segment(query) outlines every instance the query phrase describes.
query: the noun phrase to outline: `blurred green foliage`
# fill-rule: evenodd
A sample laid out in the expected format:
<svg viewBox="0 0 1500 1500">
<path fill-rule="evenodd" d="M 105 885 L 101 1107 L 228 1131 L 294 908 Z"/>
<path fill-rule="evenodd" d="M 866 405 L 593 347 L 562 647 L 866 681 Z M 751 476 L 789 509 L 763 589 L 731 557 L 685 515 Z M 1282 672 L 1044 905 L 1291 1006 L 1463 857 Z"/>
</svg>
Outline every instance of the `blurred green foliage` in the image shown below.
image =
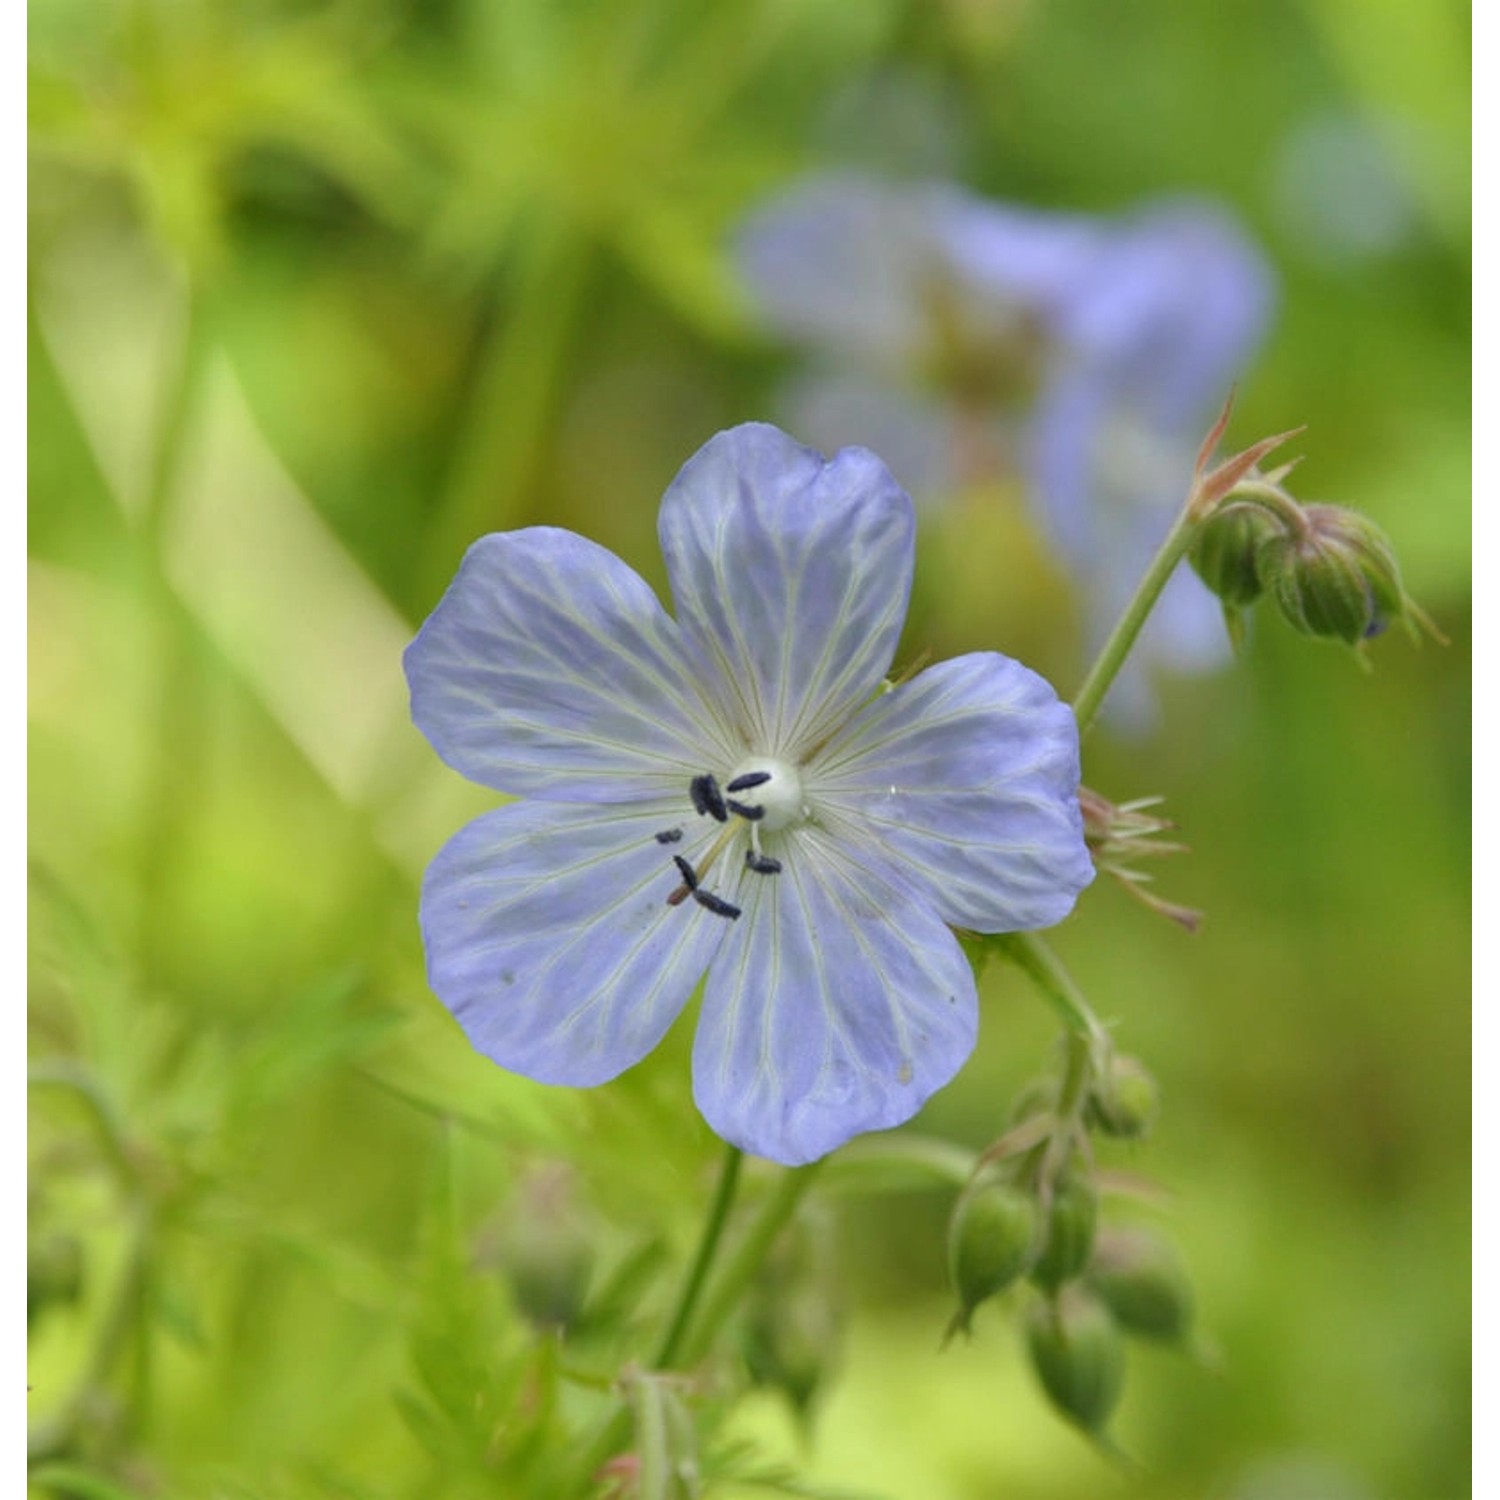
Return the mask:
<svg viewBox="0 0 1500 1500">
<path fill-rule="evenodd" d="M 587 532 L 662 584 L 652 536 L 657 498 L 678 465 L 717 428 L 767 413 L 784 357 L 754 333 L 723 246 L 737 215 L 800 170 L 846 162 L 955 176 L 1000 198 L 1103 211 L 1176 187 L 1223 195 L 1249 219 L 1283 275 L 1280 323 L 1242 392 L 1233 438 L 1309 423 L 1298 492 L 1365 509 L 1393 537 L 1410 587 L 1454 641 L 1447 651 L 1379 641 L 1373 678 L 1264 616 L 1232 671 L 1164 685 L 1161 721 L 1148 741 L 1090 740 L 1085 779 L 1117 800 L 1162 792 L 1194 855 L 1164 868 L 1161 888 L 1210 914 L 1192 939 L 1100 883 L 1056 938 L 1085 991 L 1163 1086 L 1164 1116 L 1139 1160 L 1174 1196 L 1125 1214 L 1165 1223 L 1185 1250 L 1213 1368 L 1135 1345 L 1117 1437 L 1144 1469 L 1127 1480 L 1051 1416 L 1025 1370 L 1015 1320 L 981 1308 L 974 1341 L 940 1354 L 949 1189 L 838 1177 L 752 1293 L 743 1361 L 727 1343 L 701 1378 L 626 1376 L 642 1464 L 610 1481 L 648 1494 L 800 1492 L 790 1479 L 920 1500 L 1139 1493 L 1167 1500 L 1446 1500 L 1468 1492 L 1467 615 L 1467 11 L 1451 3 L 1279 0 L 1209 6 L 1070 0 L 32 0 L 30 358 L 32 1098 L 29 1287 L 35 1496 L 263 1499 L 559 1495 L 578 1480 L 572 1442 L 613 1406 L 609 1382 L 655 1340 L 708 1195 L 717 1145 L 690 1106 L 685 1028 L 625 1079 L 587 1095 L 542 1089 L 484 1064 L 423 984 L 415 882 L 441 839 L 490 800 L 442 769 L 407 721 L 398 653 L 478 533 L 542 520 Z M 1071 688 L 1080 678 L 1076 601 L 1008 511 L 929 514 L 906 653 L 1000 647 Z M 998 1133 L 1022 1081 L 1050 1065 L 1054 1022 L 1014 971 L 987 967 L 980 1052 L 919 1125 L 977 1148 Z"/>
</svg>

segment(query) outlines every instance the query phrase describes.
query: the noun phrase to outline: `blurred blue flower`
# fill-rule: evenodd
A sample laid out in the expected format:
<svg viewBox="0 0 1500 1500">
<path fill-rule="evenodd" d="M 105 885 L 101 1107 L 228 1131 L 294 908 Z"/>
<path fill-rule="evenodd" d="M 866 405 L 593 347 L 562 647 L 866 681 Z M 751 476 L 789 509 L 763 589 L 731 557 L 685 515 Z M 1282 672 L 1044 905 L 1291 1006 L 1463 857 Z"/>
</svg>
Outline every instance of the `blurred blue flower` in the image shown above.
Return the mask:
<svg viewBox="0 0 1500 1500">
<path fill-rule="evenodd" d="M 1001 472 L 1020 476 L 1045 531 L 1084 585 L 1095 637 L 1110 626 L 1185 497 L 1197 444 L 1264 331 L 1272 301 L 1272 277 L 1261 255 L 1221 208 L 1196 200 L 1161 200 L 1119 220 L 1032 211 L 988 202 L 947 183 L 898 183 L 847 175 L 812 179 L 759 209 L 741 228 L 736 247 L 740 267 L 769 326 L 811 351 L 815 365 L 791 385 L 789 406 L 816 443 L 865 442 L 878 447 L 918 495 L 937 496 Z M 1143 643 L 1146 654 L 1189 669 L 1219 659 L 1225 646 L 1217 602 L 1186 572 L 1170 586 Z"/>
<path fill-rule="evenodd" d="M 964 655 L 882 692 L 906 610 L 915 555 L 912 503 L 872 452 L 848 448 L 829 461 L 769 425 L 749 424 L 716 436 L 682 469 L 663 500 L 658 527 L 678 616 L 669 618 L 648 586 L 613 554 L 568 531 L 539 527 L 481 538 L 405 656 L 415 721 L 447 763 L 477 782 L 530 799 L 486 814 L 459 832 L 431 862 L 420 903 L 430 982 L 479 1051 L 506 1068 L 544 1082 L 588 1086 L 613 1078 L 649 1053 L 708 973 L 693 1059 L 695 1100 L 715 1131 L 741 1148 L 791 1165 L 816 1159 L 858 1133 L 900 1125 L 960 1068 L 976 1042 L 975 979 L 949 924 L 988 933 L 1046 927 L 1064 918 L 1093 872 L 1081 829 L 1077 725 L 1045 680 L 997 653 Z"/>
</svg>

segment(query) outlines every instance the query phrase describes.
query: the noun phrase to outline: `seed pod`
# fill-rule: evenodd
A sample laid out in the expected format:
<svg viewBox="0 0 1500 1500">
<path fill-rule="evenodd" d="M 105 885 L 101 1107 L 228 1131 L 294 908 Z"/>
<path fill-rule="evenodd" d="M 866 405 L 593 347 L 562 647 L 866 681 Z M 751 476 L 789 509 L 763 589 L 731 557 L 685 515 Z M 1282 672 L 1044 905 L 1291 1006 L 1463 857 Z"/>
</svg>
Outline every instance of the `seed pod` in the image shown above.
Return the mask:
<svg viewBox="0 0 1500 1500">
<path fill-rule="evenodd" d="M 1088 1121 L 1105 1134 L 1118 1139 L 1141 1139 L 1148 1135 L 1159 1113 L 1160 1097 L 1155 1080 L 1138 1059 L 1127 1056 L 1113 1056 L 1105 1075 L 1097 1081 L 1090 1093 L 1088 1104 Z"/>
<path fill-rule="evenodd" d="M 1186 1338 L 1193 1318 L 1193 1295 L 1186 1269 L 1174 1245 L 1146 1228 L 1111 1229 L 1100 1234 L 1085 1280 L 1110 1309 L 1120 1327 L 1133 1336 L 1173 1344 Z"/>
<path fill-rule="evenodd" d="M 1257 507 L 1242 504 L 1228 506 L 1204 523 L 1189 553 L 1189 560 L 1203 582 L 1228 606 L 1248 606 L 1260 597 L 1263 587 L 1256 563 L 1256 551 L 1261 542 L 1279 531 L 1278 522 L 1267 512 Z"/>
<path fill-rule="evenodd" d="M 1326 505 L 1308 505 L 1304 512 L 1309 526 L 1302 535 L 1277 534 L 1265 539 L 1257 549 L 1256 560 L 1261 579 L 1288 622 L 1304 634 L 1340 640 L 1351 646 L 1382 631 L 1391 621 L 1404 615 L 1407 603 L 1394 554 L 1383 532 L 1365 518 L 1342 508 Z"/>
<path fill-rule="evenodd" d="M 1034 1195 L 1000 1172 L 992 1169 L 979 1176 L 959 1194 L 949 1225 L 948 1250 L 951 1281 L 960 1306 L 950 1331 L 967 1330 L 975 1307 L 1019 1279 L 1036 1254 L 1039 1223 L 1038 1207 Z"/>
<path fill-rule="evenodd" d="M 1050 1400 L 1066 1416 L 1090 1433 L 1099 1434 L 1108 1420 L 1122 1393 L 1125 1361 L 1124 1342 L 1107 1306 L 1079 1284 L 1064 1288 L 1055 1298 L 1036 1302 L 1029 1310 L 1026 1323 L 1027 1342 L 1033 1365 Z"/>
<path fill-rule="evenodd" d="M 1087 1263 L 1092 1248 L 1097 1218 L 1097 1195 L 1091 1183 L 1079 1176 L 1068 1174 L 1055 1187 L 1048 1217 L 1045 1245 L 1030 1274 L 1034 1283 L 1050 1291 L 1079 1274 Z"/>
</svg>

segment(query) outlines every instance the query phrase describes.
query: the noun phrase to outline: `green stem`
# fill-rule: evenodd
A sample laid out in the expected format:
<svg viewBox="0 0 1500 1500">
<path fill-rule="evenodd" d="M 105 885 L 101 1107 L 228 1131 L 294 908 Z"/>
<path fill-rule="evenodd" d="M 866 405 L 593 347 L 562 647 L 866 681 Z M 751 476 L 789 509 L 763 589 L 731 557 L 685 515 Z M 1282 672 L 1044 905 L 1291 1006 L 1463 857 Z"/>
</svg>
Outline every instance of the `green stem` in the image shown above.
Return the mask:
<svg viewBox="0 0 1500 1500">
<path fill-rule="evenodd" d="M 67 1059 L 34 1065 L 28 1072 L 28 1086 L 65 1088 L 83 1103 L 129 1202 L 126 1254 L 115 1285 L 105 1304 L 91 1350 L 73 1387 L 53 1416 L 28 1431 L 28 1461 L 36 1464 L 68 1453 L 95 1399 L 104 1388 L 138 1324 L 139 1307 L 148 1268 L 153 1215 L 123 1123 L 111 1099 L 85 1069 Z"/>
<path fill-rule="evenodd" d="M 941 1139 L 905 1131 L 854 1140 L 839 1150 L 824 1183 L 827 1190 L 845 1195 L 874 1194 L 932 1187 L 938 1183 L 962 1188 L 974 1174 L 976 1152 Z"/>
<path fill-rule="evenodd" d="M 739 1167 L 739 1153 L 731 1147 L 700 1245 L 674 1317 L 657 1358 L 656 1368 L 693 1364 L 706 1353 L 815 1179 L 820 1163 L 786 1172 L 762 1205 L 760 1212 L 718 1277 L 702 1314 L 694 1321 L 691 1314 L 722 1232 Z M 582 1448 L 565 1495 L 583 1495 L 600 1467 L 629 1441 L 630 1410 L 623 1406 L 617 1407 Z"/>
<path fill-rule="evenodd" d="M 1025 932 L 1002 935 L 994 940 L 1000 951 L 1028 975 L 1062 1020 L 1070 1035 L 1087 1044 L 1090 1051 L 1107 1054 L 1110 1044 L 1108 1033 L 1091 1008 L 1076 983 L 1046 942 L 1035 933 Z"/>
<path fill-rule="evenodd" d="M 718 1277 L 701 1316 L 693 1327 L 684 1351 L 685 1362 L 691 1363 L 704 1355 L 764 1262 L 767 1255 L 817 1177 L 821 1162 L 784 1173 Z"/>
<path fill-rule="evenodd" d="M 1201 522 L 1184 508 L 1156 554 L 1135 593 L 1098 655 L 1073 701 L 1080 737 L 1087 733 L 1097 716 L 1108 690 L 1119 672 L 1174 569 L 1188 550 Z"/>
<path fill-rule="evenodd" d="M 669 1369 L 678 1358 L 728 1220 L 743 1162 L 743 1154 L 737 1147 L 727 1146 L 715 1195 L 708 1212 L 695 1255 L 668 1324 L 650 1364 L 652 1369 Z M 575 1468 L 570 1468 L 571 1478 L 562 1491 L 566 1495 L 584 1494 L 598 1469 L 629 1441 L 631 1430 L 631 1408 L 622 1405 L 615 1408 L 582 1447 Z"/>
<path fill-rule="evenodd" d="M 651 1362 L 651 1369 L 669 1369 L 677 1355 L 688 1326 L 695 1311 L 726 1224 L 737 1186 L 744 1154 L 735 1146 L 727 1146 L 716 1193 L 703 1228 L 696 1254 L 679 1296 L 675 1311 Z"/>
</svg>

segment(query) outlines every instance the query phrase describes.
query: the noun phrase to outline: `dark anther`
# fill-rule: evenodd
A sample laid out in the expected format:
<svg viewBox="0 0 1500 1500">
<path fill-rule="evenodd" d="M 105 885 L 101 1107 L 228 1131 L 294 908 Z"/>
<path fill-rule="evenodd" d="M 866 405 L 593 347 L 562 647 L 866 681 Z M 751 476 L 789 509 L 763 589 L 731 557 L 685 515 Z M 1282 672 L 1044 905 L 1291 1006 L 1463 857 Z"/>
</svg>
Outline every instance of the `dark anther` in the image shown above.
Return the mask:
<svg viewBox="0 0 1500 1500">
<path fill-rule="evenodd" d="M 698 904 L 717 915 L 733 920 L 741 916 L 741 909 L 713 894 L 695 887 L 692 894 Z"/>
<path fill-rule="evenodd" d="M 698 877 L 692 865 L 683 856 L 674 854 L 673 859 L 682 877 L 684 883 L 689 891 L 696 890 L 698 883 Z"/>
<path fill-rule="evenodd" d="M 751 849 L 746 851 L 745 863 L 749 869 L 761 874 L 773 874 L 780 873 L 782 869 L 780 861 L 768 856 L 763 855 Z"/>
<path fill-rule="evenodd" d="M 750 821 L 758 821 L 765 816 L 765 807 L 748 805 L 729 798 L 725 804 L 729 810 Z"/>
<path fill-rule="evenodd" d="M 745 773 L 728 782 L 725 789 L 730 792 L 737 792 L 751 789 L 764 784 L 772 779 L 772 773 L 763 770 Z"/>
<path fill-rule="evenodd" d="M 692 778 L 690 785 L 690 793 L 695 810 L 700 815 L 708 814 L 720 822 L 727 822 L 728 816 L 724 800 L 716 780 L 712 775 L 707 773 Z"/>
<path fill-rule="evenodd" d="M 683 837 L 683 830 L 678 827 L 659 831 L 654 836 L 657 843 L 664 845 L 679 842 Z"/>
</svg>

